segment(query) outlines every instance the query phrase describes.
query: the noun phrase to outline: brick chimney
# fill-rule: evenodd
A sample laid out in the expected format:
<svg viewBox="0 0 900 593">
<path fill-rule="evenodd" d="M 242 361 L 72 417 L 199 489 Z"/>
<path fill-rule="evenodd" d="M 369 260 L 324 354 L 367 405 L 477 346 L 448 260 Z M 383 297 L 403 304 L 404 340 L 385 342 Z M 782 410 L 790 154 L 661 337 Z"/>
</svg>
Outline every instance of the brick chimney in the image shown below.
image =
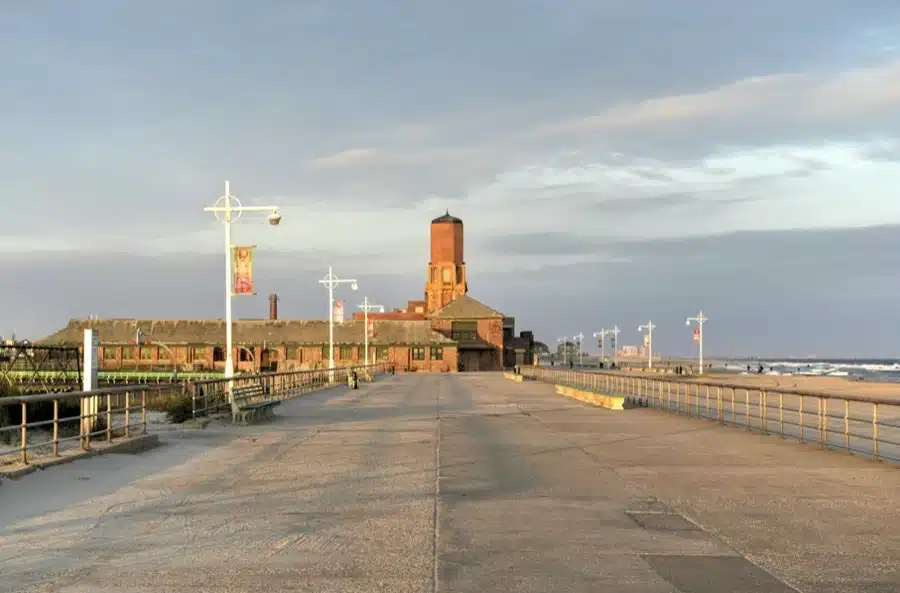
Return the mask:
<svg viewBox="0 0 900 593">
<path fill-rule="evenodd" d="M 278 295 L 273 293 L 269 297 L 269 320 L 278 320 L 278 302 L 279 298 Z"/>
</svg>

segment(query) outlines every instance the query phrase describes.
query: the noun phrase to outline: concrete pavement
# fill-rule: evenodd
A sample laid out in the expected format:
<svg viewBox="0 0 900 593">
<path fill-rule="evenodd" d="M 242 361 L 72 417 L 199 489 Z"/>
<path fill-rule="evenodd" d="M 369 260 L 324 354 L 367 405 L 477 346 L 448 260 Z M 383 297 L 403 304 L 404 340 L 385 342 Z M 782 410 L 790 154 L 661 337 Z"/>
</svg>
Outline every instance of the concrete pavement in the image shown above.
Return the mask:
<svg viewBox="0 0 900 593">
<path fill-rule="evenodd" d="M 505 382 L 499 375 L 411 375 L 387 378 L 352 392 L 341 388 L 283 403 L 274 423 L 249 428 L 213 424 L 205 431 L 169 432 L 164 447 L 140 456 L 95 457 L 0 485 L 0 592 L 278 591 L 485 592 L 489 591 L 667 593 L 895 592 L 900 589 L 900 519 L 895 511 L 900 477 L 896 468 L 650 409 L 610 412 L 555 395 L 551 384 Z"/>
</svg>

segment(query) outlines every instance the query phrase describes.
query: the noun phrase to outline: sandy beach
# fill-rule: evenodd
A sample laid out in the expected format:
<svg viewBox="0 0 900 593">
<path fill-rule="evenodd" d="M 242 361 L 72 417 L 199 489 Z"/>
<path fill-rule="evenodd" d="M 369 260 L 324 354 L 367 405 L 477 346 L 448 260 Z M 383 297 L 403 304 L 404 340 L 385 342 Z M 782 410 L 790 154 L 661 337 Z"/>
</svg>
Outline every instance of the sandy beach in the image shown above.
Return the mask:
<svg viewBox="0 0 900 593">
<path fill-rule="evenodd" d="M 838 376 L 789 375 L 743 374 L 737 371 L 728 371 L 714 370 L 703 376 L 681 375 L 654 372 L 646 373 L 646 359 L 641 360 L 633 357 L 619 359 L 625 372 L 647 374 L 661 379 L 665 378 L 706 382 L 734 384 L 754 388 L 786 388 L 821 393 L 831 393 L 839 395 L 852 395 L 890 400 L 896 400 L 900 405 L 900 383 L 867 381 Z M 696 359 L 673 359 L 654 360 L 655 372 L 664 367 L 670 369 L 682 364 L 689 369 L 696 369 Z M 724 366 L 724 362 L 717 359 L 709 359 L 708 363 L 712 364 L 714 368 Z"/>
<path fill-rule="evenodd" d="M 656 375 L 660 378 L 675 378 L 694 381 L 747 386 L 751 388 L 786 388 L 821 393 L 832 393 L 838 395 L 851 395 L 889 400 L 894 400 L 900 405 L 900 383 L 885 383 L 854 380 L 843 377 L 827 377 L 819 376 L 746 374 L 715 372 L 704 376 L 690 376 Z"/>
</svg>

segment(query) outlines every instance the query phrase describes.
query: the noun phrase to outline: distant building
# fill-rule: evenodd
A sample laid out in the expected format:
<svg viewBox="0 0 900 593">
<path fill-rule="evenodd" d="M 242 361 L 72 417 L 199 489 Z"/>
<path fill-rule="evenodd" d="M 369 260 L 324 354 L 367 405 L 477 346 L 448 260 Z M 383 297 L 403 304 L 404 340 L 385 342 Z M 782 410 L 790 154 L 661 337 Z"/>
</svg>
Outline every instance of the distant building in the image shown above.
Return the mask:
<svg viewBox="0 0 900 593">
<path fill-rule="evenodd" d="M 556 354 L 555 358 L 560 361 L 574 361 L 577 356 L 578 358 L 579 352 L 578 347 L 576 343 L 571 341 L 565 341 L 565 343 L 559 343 L 556 350 Z"/>
<path fill-rule="evenodd" d="M 620 357 L 632 357 L 641 355 L 644 347 L 640 347 L 631 345 L 627 345 L 619 348 L 617 354 Z"/>
<path fill-rule="evenodd" d="M 394 363 L 399 370 L 442 372 L 499 370 L 505 366 L 532 364 L 534 360 L 534 335 L 529 330 L 515 336 L 515 320 L 469 296 L 463 252 L 463 222 L 448 213 L 431 221 L 431 259 L 428 263 L 424 299 L 407 302 L 407 307 L 384 313 L 369 313 L 370 327 L 365 327 L 362 313 L 354 313 L 352 320 L 334 326 L 335 360 L 338 365 L 359 364 L 365 360 L 365 332 L 369 332 L 370 360 Z M 49 345 L 80 345 L 86 328 L 97 328 L 101 342 L 101 368 L 106 370 L 152 368 L 175 364 L 187 370 L 223 370 L 225 362 L 224 320 L 92 319 L 72 319 L 65 328 L 40 341 Z M 269 303 L 269 318 L 260 320 L 236 320 L 233 327 L 235 369 L 249 371 L 256 369 L 279 370 L 323 368 L 328 365 L 328 320 L 283 320 L 278 317 L 279 296 L 271 295 Z M 140 346 L 135 342 L 138 328 L 146 339 Z"/>
<path fill-rule="evenodd" d="M 53 345 L 79 345 L 83 337 L 83 329 L 96 328 L 101 339 L 100 363 L 103 370 L 136 369 L 177 364 L 185 370 L 224 370 L 225 358 L 224 338 L 225 325 L 223 320 L 168 320 L 101 319 L 97 320 L 71 320 L 67 327 L 48 337 L 41 343 Z M 233 335 L 235 368 L 239 370 L 288 370 L 326 368 L 329 360 L 329 321 L 279 320 L 239 320 L 234 322 Z M 376 321 L 369 341 L 371 362 L 394 362 L 399 368 L 429 371 L 455 371 L 457 356 L 455 343 L 421 322 L 393 321 Z M 365 359 L 363 322 L 349 321 L 334 327 L 335 359 L 338 365 L 361 364 Z M 136 345 L 135 338 L 139 327 L 145 336 L 143 345 Z"/>
<path fill-rule="evenodd" d="M 430 221 L 430 258 L 426 270 L 426 280 L 423 300 L 410 300 L 405 308 L 395 309 L 391 312 L 369 314 L 370 319 L 428 321 L 431 327 L 455 342 L 458 347 L 458 368 L 462 371 L 497 370 L 515 365 L 534 364 L 534 332 L 524 331 L 515 336 L 515 318 L 495 310 L 468 295 L 467 271 L 464 256 L 464 226 L 462 220 L 447 213 Z M 363 312 L 352 315 L 355 320 L 362 320 Z"/>
</svg>

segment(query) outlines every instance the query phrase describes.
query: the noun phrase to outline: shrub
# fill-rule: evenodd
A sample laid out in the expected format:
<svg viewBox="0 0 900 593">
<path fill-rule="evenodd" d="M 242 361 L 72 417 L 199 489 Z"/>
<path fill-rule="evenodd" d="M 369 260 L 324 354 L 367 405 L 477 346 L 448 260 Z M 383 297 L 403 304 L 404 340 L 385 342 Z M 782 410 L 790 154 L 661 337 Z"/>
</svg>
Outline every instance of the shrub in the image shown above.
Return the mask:
<svg viewBox="0 0 900 593">
<path fill-rule="evenodd" d="M 19 395 L 19 391 L 17 387 L 6 380 L 0 379 L 0 397 L 14 396 Z"/>
<path fill-rule="evenodd" d="M 172 394 L 165 397 L 155 398 L 147 403 L 147 408 L 153 410 L 165 412 L 168 421 L 174 423 L 182 423 L 193 418 L 193 404 L 191 394 L 183 393 L 185 394 Z"/>
<path fill-rule="evenodd" d="M 13 413 L 19 418 L 14 422 L 19 424 L 20 418 L 19 408 L 15 406 L 11 407 L 3 406 L 0 409 L 0 427 L 10 426 L 14 423 Z M 18 391 L 17 387 L 0 378 L 0 398 L 18 395 Z M 9 444 L 15 433 L 10 431 L 3 431 L 0 435 L 0 441 Z"/>
<path fill-rule="evenodd" d="M 168 421 L 174 423 L 182 423 L 193 418 L 193 405 L 191 396 L 187 395 L 180 395 L 171 397 L 165 409 Z"/>
</svg>

